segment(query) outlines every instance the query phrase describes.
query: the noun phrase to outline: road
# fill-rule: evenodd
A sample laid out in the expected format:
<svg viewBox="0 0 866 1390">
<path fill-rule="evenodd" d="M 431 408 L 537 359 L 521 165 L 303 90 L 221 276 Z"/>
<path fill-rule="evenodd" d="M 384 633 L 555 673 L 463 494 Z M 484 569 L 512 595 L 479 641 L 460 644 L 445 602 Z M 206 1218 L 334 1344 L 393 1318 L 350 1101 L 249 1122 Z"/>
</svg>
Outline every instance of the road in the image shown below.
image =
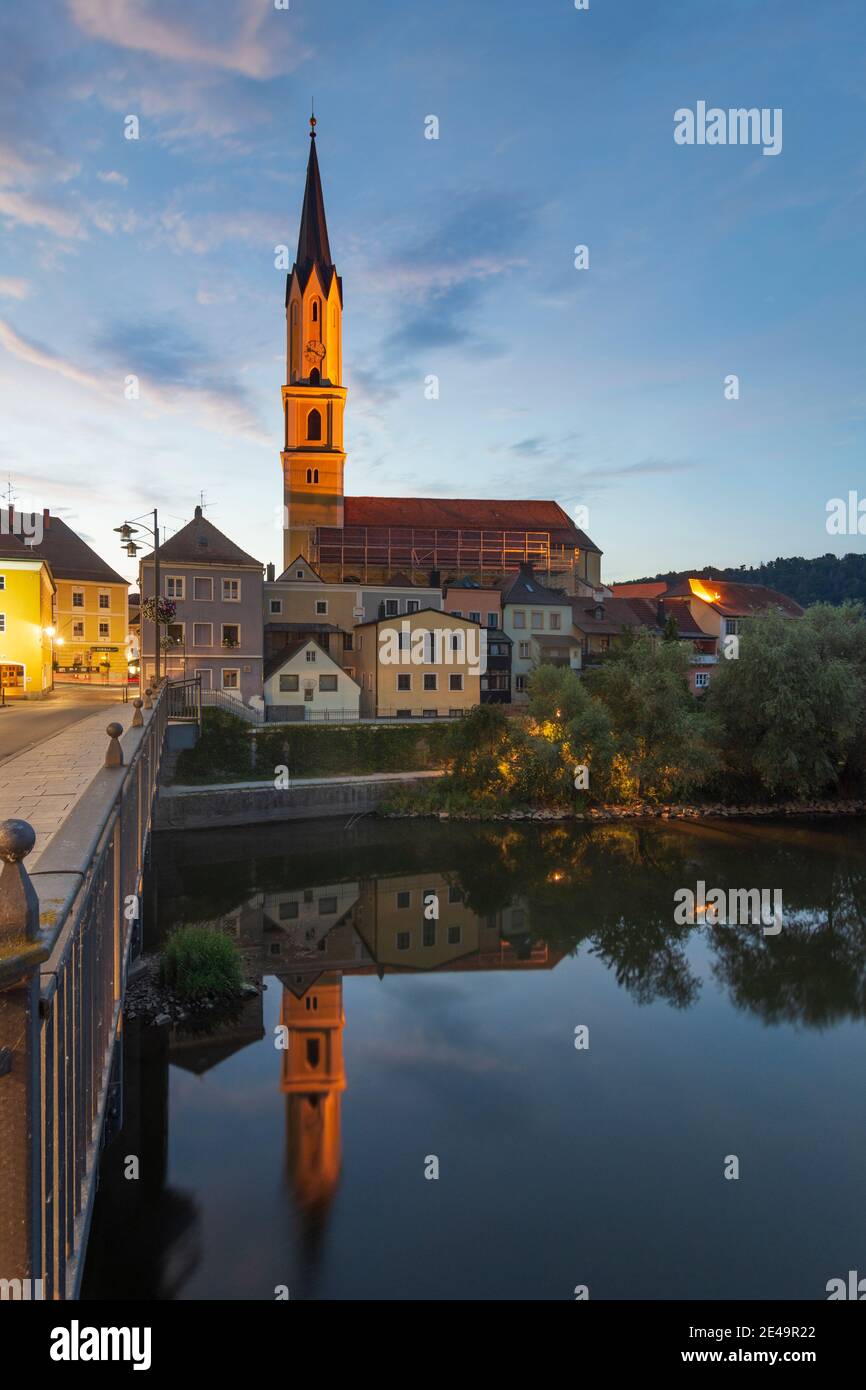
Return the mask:
<svg viewBox="0 0 866 1390">
<path fill-rule="evenodd" d="M 119 690 L 95 686 L 63 686 L 44 699 L 25 700 L 16 702 L 9 701 L 5 708 L 0 708 L 0 762 L 37 744 L 98 710 L 100 705 L 116 704 L 121 697 Z M 138 692 L 132 691 L 131 698 Z"/>
</svg>

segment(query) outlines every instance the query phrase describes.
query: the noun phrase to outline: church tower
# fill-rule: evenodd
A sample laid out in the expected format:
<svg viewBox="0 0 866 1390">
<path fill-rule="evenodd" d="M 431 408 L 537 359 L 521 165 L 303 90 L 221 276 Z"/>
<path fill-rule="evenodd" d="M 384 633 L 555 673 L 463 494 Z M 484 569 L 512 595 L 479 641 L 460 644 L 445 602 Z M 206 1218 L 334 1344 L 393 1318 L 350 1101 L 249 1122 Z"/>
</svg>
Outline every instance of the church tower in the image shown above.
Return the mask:
<svg viewBox="0 0 866 1390">
<path fill-rule="evenodd" d="M 342 284 L 331 258 L 316 147 L 316 117 L 310 117 L 310 149 L 296 261 L 287 279 L 286 296 L 287 344 L 286 384 L 282 388 L 285 439 L 281 455 L 284 483 L 284 568 L 301 553 L 315 565 L 315 528 L 320 526 L 343 527 L 344 451 L 343 427 L 346 391 L 342 383 Z"/>
</svg>

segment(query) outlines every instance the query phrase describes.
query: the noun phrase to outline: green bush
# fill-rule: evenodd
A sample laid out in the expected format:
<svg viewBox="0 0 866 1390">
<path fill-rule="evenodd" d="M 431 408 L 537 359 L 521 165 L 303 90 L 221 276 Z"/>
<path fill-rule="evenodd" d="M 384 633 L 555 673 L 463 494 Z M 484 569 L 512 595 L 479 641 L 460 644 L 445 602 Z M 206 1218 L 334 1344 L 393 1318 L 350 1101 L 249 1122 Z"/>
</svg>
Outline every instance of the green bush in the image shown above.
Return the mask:
<svg viewBox="0 0 866 1390">
<path fill-rule="evenodd" d="M 275 767 L 285 765 L 292 777 L 432 770 L 443 767 L 447 754 L 448 737 L 452 727 L 444 723 L 435 725 L 369 724 L 284 725 L 262 730 L 255 737 L 256 759 L 256 776 L 261 779 L 272 779 Z"/>
<path fill-rule="evenodd" d="M 189 925 L 180 928 L 171 934 L 163 950 L 161 961 L 161 977 L 163 984 L 172 988 L 182 997 L 192 999 L 208 994 L 233 998 L 239 993 L 244 980 L 241 955 L 232 939 L 222 931 L 203 925 Z"/>
<path fill-rule="evenodd" d="M 249 725 L 241 719 L 221 709 L 209 707 L 203 711 L 203 724 L 201 737 L 194 748 L 182 750 L 178 757 L 174 781 L 180 784 L 190 784 L 251 779 L 253 775 L 251 760 Z"/>
</svg>

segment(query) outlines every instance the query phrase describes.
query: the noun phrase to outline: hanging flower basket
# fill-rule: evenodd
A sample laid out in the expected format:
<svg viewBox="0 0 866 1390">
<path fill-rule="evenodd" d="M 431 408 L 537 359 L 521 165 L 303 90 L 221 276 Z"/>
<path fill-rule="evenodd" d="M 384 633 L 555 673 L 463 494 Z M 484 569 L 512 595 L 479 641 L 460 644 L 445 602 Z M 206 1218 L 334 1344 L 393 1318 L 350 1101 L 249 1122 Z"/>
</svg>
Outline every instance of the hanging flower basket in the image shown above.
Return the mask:
<svg viewBox="0 0 866 1390">
<path fill-rule="evenodd" d="M 143 600 L 141 607 L 143 617 L 150 622 L 157 621 L 161 624 L 167 624 L 174 620 L 176 613 L 176 603 L 173 599 L 149 597 Z"/>
</svg>

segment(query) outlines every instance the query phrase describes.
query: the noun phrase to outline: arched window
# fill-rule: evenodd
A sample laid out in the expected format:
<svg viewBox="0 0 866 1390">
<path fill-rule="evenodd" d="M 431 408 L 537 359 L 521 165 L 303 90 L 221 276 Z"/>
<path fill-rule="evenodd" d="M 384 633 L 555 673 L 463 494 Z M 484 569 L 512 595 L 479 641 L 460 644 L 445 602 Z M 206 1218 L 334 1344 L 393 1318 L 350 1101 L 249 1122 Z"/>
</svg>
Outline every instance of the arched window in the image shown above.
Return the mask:
<svg viewBox="0 0 866 1390">
<path fill-rule="evenodd" d="M 321 381 L 319 368 L 313 368 L 310 373 L 310 384 L 314 386 L 319 386 Z"/>
<path fill-rule="evenodd" d="M 306 471 L 306 483 L 311 484 L 313 480 L 312 475 L 312 469 L 308 468 Z"/>
<path fill-rule="evenodd" d="M 321 413 L 316 409 L 312 409 L 307 416 L 307 439 L 310 441 L 320 441 L 322 436 L 322 426 Z"/>
<path fill-rule="evenodd" d="M 318 484 L 319 480 L 319 470 L 316 468 L 313 472 L 313 480 L 314 484 Z"/>
<path fill-rule="evenodd" d="M 317 323 L 319 322 L 319 301 L 317 298 L 312 301 L 312 322 Z"/>
</svg>

